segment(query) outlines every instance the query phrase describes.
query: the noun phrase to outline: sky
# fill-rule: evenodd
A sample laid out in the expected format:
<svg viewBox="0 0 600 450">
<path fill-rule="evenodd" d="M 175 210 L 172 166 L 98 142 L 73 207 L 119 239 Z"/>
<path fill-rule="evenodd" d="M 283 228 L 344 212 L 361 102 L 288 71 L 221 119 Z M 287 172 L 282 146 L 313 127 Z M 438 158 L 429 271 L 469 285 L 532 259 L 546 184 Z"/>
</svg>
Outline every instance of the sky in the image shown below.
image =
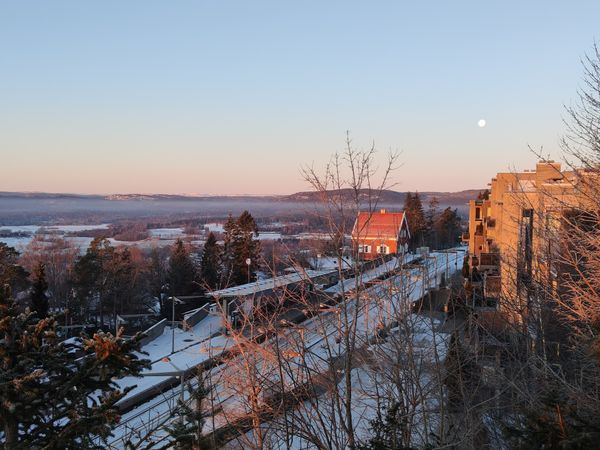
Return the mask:
<svg viewBox="0 0 600 450">
<path fill-rule="evenodd" d="M 391 175 L 395 190 L 450 191 L 484 187 L 497 171 L 533 168 L 536 159 L 529 147 L 560 159 L 558 141 L 563 129 L 564 106 L 574 102 L 584 74 L 580 61 L 600 37 L 600 1 L 359 1 L 101 1 L 0 1 L 0 191 L 31 191 L 91 193 L 286 194 L 310 189 L 300 171 L 306 165 L 322 169 L 333 153 L 343 150 L 347 130 L 356 149 L 378 148 L 375 165 L 382 167 L 388 151 L 399 151 L 401 166 Z M 480 119 L 487 120 L 484 129 L 477 126 Z"/>
</svg>

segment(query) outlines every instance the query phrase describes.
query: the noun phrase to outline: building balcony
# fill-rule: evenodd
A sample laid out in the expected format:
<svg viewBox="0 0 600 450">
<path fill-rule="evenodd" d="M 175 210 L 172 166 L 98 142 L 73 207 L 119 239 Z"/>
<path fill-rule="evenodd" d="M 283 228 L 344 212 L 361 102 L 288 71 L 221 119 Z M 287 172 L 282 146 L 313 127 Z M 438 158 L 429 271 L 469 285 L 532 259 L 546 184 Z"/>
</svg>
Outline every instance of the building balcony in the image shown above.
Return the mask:
<svg viewBox="0 0 600 450">
<path fill-rule="evenodd" d="M 495 298 L 499 298 L 501 290 L 501 277 L 498 275 L 489 275 L 485 277 L 484 292 L 485 297 Z"/>
<path fill-rule="evenodd" d="M 481 253 L 480 255 L 479 266 L 480 270 L 487 269 L 497 268 L 500 264 L 500 255 L 497 253 Z"/>
</svg>

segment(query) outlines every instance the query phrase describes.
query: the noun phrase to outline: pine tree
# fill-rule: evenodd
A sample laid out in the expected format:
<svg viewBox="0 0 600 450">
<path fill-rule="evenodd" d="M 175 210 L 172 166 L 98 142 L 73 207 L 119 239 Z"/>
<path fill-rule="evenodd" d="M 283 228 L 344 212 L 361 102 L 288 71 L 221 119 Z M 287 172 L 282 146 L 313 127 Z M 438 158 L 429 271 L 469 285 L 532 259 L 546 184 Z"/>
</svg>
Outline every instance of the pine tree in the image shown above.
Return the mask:
<svg viewBox="0 0 600 450">
<path fill-rule="evenodd" d="M 79 311 L 80 315 L 87 316 L 90 309 L 94 308 L 99 318 L 100 326 L 104 326 L 104 314 L 110 295 L 110 290 L 112 283 L 109 273 L 109 267 L 114 256 L 114 249 L 107 238 L 95 238 L 90 244 L 85 254 L 78 259 L 74 267 L 74 283 L 77 293 Z"/>
<path fill-rule="evenodd" d="M 215 289 L 219 283 L 220 275 L 221 249 L 217 242 L 215 235 L 211 232 L 208 236 L 204 247 L 201 261 L 200 274 L 203 283 L 211 289 Z"/>
<path fill-rule="evenodd" d="M 254 218 L 248 211 L 244 211 L 238 219 L 238 225 L 241 232 L 241 240 L 239 244 L 237 261 L 239 270 L 239 284 L 245 283 L 249 280 L 252 281 L 256 279 L 256 271 L 258 270 L 260 257 L 260 241 L 254 238 L 258 237 L 258 228 Z M 248 259 L 250 260 L 250 265 L 246 264 Z"/>
<path fill-rule="evenodd" d="M 17 264 L 20 253 L 13 248 L 2 242 L 0 242 L 0 289 L 5 285 L 9 285 L 14 292 L 17 292 L 24 289 L 28 286 L 28 273 L 24 268 Z"/>
<path fill-rule="evenodd" d="M 440 215 L 436 223 L 436 230 L 439 242 L 441 248 L 446 248 L 454 246 L 458 243 L 461 229 L 460 224 L 460 218 L 456 210 L 453 210 L 448 206 Z"/>
<path fill-rule="evenodd" d="M 439 200 L 434 195 L 429 202 L 428 209 L 426 213 L 426 227 L 427 243 L 430 248 L 437 249 L 439 246 L 439 240 L 436 228 L 436 222 L 438 215 Z"/>
<path fill-rule="evenodd" d="M 196 268 L 188 250 L 182 240 L 178 239 L 174 245 L 169 261 L 169 265 L 167 275 L 170 293 L 175 296 L 181 296 L 190 295 L 199 289 L 195 283 L 197 276 Z"/>
<path fill-rule="evenodd" d="M 46 294 L 48 287 L 45 274 L 45 265 L 39 260 L 34 269 L 32 291 L 30 297 L 32 309 L 36 312 L 38 318 L 43 319 L 47 317 L 49 305 L 48 304 L 48 298 Z"/>
<path fill-rule="evenodd" d="M 260 242 L 255 239 L 258 235 L 258 229 L 255 221 L 248 211 L 244 211 L 236 221 L 230 216 L 224 226 L 225 235 L 224 239 L 222 284 L 227 286 L 243 284 L 256 279 L 256 271 L 258 270 L 260 258 Z M 250 266 L 245 262 L 250 259 Z"/>
<path fill-rule="evenodd" d="M 190 450 L 203 448 L 202 443 L 203 438 L 202 431 L 207 414 L 204 410 L 204 401 L 210 393 L 210 387 L 207 386 L 206 379 L 203 372 L 199 370 L 197 377 L 197 387 L 188 386 L 188 390 L 190 394 L 191 406 L 184 401 L 179 400 L 174 415 L 175 417 L 173 421 L 166 429 L 172 440 L 171 442 L 177 450 Z"/>
<path fill-rule="evenodd" d="M 448 405 L 451 411 L 462 411 L 472 397 L 478 384 L 479 376 L 479 369 L 473 358 L 461 343 L 457 332 L 452 333 L 448 347 L 448 352 L 444 364 L 446 371 L 444 383 L 448 390 Z"/>
<path fill-rule="evenodd" d="M 117 250 L 113 255 L 113 259 L 110 262 L 110 271 L 109 275 L 112 282 L 109 298 L 109 302 L 112 306 L 113 312 L 113 320 L 116 320 L 116 314 L 119 314 L 137 311 L 136 287 L 138 281 L 135 275 L 135 269 L 130 249 L 126 247 Z"/>
<path fill-rule="evenodd" d="M 427 225 L 422 203 L 418 192 L 415 192 L 412 196 L 409 191 L 406 197 L 404 210 L 406 215 L 409 228 L 411 235 L 411 247 L 414 248 L 424 245 L 425 241 Z"/>
<path fill-rule="evenodd" d="M 39 320 L 33 312 L 19 313 L 8 287 L 0 291 L 0 424 L 4 433 L 4 444 L 7 449 L 26 448 L 65 449 L 102 448 L 119 418 L 115 405 L 131 388 L 121 392 L 114 381 L 124 376 L 137 375 L 144 368 L 149 366 L 148 361 L 138 359 L 134 353 L 139 347 L 140 336 L 132 340 L 124 340 L 109 334 L 99 333 L 88 339 L 84 337 L 77 343 L 62 343 L 56 333 L 56 320 L 52 317 Z"/>
<path fill-rule="evenodd" d="M 157 248 L 153 248 L 150 255 L 150 260 L 145 273 L 145 283 L 146 288 L 154 298 L 158 299 L 160 308 L 160 313 L 161 317 L 167 317 L 166 305 L 165 305 L 167 277 L 167 268 L 166 270 L 164 259 Z"/>
<path fill-rule="evenodd" d="M 393 398 L 384 410 L 384 414 L 378 413 L 377 418 L 371 421 L 371 430 L 372 434 L 367 442 L 359 445 L 359 450 L 409 450 L 413 447 L 403 445 L 403 436 L 407 427 L 406 418 L 403 418 L 399 410 L 401 405 Z"/>
</svg>

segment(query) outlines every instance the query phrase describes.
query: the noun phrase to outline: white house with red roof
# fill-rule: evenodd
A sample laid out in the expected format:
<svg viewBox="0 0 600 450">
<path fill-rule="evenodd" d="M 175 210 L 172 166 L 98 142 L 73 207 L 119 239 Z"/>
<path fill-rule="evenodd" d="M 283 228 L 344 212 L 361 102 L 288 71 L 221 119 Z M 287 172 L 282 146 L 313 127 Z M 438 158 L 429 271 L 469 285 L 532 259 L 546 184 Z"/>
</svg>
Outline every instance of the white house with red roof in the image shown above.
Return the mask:
<svg viewBox="0 0 600 450">
<path fill-rule="evenodd" d="M 390 254 L 402 254 L 407 252 L 410 233 L 404 212 L 389 212 L 382 208 L 379 212 L 359 212 L 352 231 L 352 241 L 354 249 L 358 251 L 358 259 L 371 260 Z"/>
</svg>

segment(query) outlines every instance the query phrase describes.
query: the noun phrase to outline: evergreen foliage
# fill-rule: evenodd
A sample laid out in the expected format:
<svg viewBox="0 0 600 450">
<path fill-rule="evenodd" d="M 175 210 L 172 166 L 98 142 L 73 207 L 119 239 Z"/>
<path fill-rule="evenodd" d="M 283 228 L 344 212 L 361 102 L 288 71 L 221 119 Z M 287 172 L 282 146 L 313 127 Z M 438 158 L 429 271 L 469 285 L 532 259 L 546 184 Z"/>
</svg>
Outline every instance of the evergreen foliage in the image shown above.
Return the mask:
<svg viewBox="0 0 600 450">
<path fill-rule="evenodd" d="M 159 300 L 161 317 L 167 317 L 165 301 L 166 296 L 167 270 L 165 264 L 158 249 L 154 248 L 151 252 L 149 262 L 146 273 L 146 286 L 151 296 Z"/>
<path fill-rule="evenodd" d="M 436 250 L 439 246 L 439 241 L 438 236 L 436 230 L 436 222 L 438 217 L 438 213 L 439 201 L 434 195 L 430 200 L 426 214 L 427 240 L 429 248 L 430 247 Z"/>
<path fill-rule="evenodd" d="M 456 210 L 453 210 L 449 207 L 445 208 L 434 223 L 433 233 L 436 237 L 437 245 L 435 248 L 441 249 L 448 248 L 458 245 L 461 231 L 461 221 Z"/>
<path fill-rule="evenodd" d="M 210 391 L 206 384 L 205 376 L 200 371 L 197 376 L 197 386 L 193 388 L 189 386 L 190 399 L 189 403 L 184 401 L 179 400 L 177 408 L 174 413 L 174 418 L 172 422 L 166 429 L 169 434 L 173 448 L 180 450 L 192 450 L 204 448 L 202 444 L 203 440 L 202 430 L 204 425 L 207 414 L 204 410 L 204 401 L 208 396 Z"/>
<path fill-rule="evenodd" d="M 479 370 L 477 364 L 461 343 L 458 335 L 455 331 L 451 336 L 448 348 L 448 352 L 444 363 L 446 371 L 444 382 L 448 390 L 448 406 L 451 411 L 464 411 L 473 393 L 479 377 Z"/>
<path fill-rule="evenodd" d="M 200 274 L 202 280 L 205 285 L 211 289 L 215 289 L 219 283 L 220 277 L 221 249 L 217 242 L 215 235 L 211 232 L 208 236 L 204 247 L 201 261 Z"/>
<path fill-rule="evenodd" d="M 409 191 L 406 196 L 404 208 L 411 236 L 410 245 L 412 249 L 425 245 L 425 240 L 427 233 L 427 224 L 421 199 L 417 191 L 412 195 Z"/>
<path fill-rule="evenodd" d="M 596 416 L 588 417 L 581 415 L 577 404 L 571 399 L 561 393 L 562 389 L 559 385 L 542 394 L 541 404 L 534 405 L 520 404 L 521 416 L 512 420 L 505 420 L 504 433 L 512 448 L 519 450 L 541 449 L 585 450 L 597 448 L 600 441 L 600 426 L 597 422 Z"/>
<path fill-rule="evenodd" d="M 7 285 L 11 288 L 13 292 L 17 292 L 26 288 L 29 284 L 28 279 L 29 274 L 24 268 L 17 264 L 20 253 L 13 248 L 2 242 L 0 242 L 0 287 Z"/>
<path fill-rule="evenodd" d="M 41 261 L 36 264 L 33 275 L 34 279 L 32 285 L 32 289 L 30 297 L 32 309 L 36 312 L 38 318 L 43 319 L 47 317 L 49 308 L 48 299 L 46 292 L 48 288 L 48 284 L 46 280 L 45 271 L 45 266 Z"/>
<path fill-rule="evenodd" d="M 195 282 L 197 278 L 197 271 L 188 249 L 182 240 L 178 239 L 174 244 L 169 261 L 167 276 L 170 294 L 174 296 L 183 296 L 190 295 L 199 290 L 198 286 Z"/>
<path fill-rule="evenodd" d="M 230 216 L 224 226 L 225 237 L 224 236 L 222 284 L 226 286 L 237 285 L 243 284 L 256 279 L 256 271 L 258 271 L 261 252 L 260 242 L 255 239 L 258 235 L 258 229 L 255 220 L 248 211 L 245 211 L 236 219 Z M 250 266 L 245 262 L 250 258 Z"/>
<path fill-rule="evenodd" d="M 129 375 L 136 375 L 148 365 L 147 361 L 138 359 L 132 352 L 139 349 L 139 337 L 133 340 L 124 340 L 111 334 L 97 333 L 91 338 L 82 337 L 77 344 L 60 342 L 56 332 L 56 321 L 51 317 L 40 320 L 32 312 L 19 313 L 9 289 L 7 285 L 0 293 L 0 424 L 3 429 L 6 449 L 24 448 L 65 449 L 104 448 L 112 426 L 120 420 L 115 405 L 131 387 L 121 392 L 114 380 Z"/>
<path fill-rule="evenodd" d="M 77 292 L 79 312 L 80 317 L 84 319 L 89 315 L 90 310 L 94 310 L 99 318 L 100 326 L 104 326 L 104 315 L 108 310 L 111 314 L 113 324 L 118 313 L 134 309 L 134 305 L 130 302 L 135 301 L 133 293 L 139 280 L 134 275 L 134 265 L 129 248 L 115 249 L 106 238 L 95 238 L 91 243 L 85 254 L 77 260 L 74 269 L 74 282 Z"/>
<path fill-rule="evenodd" d="M 371 424 L 372 434 L 368 441 L 359 445 L 358 450 L 411 450 L 413 447 L 403 445 L 403 432 L 407 427 L 406 419 L 403 419 L 400 413 L 400 404 L 395 400 L 391 400 L 389 405 L 385 409 L 385 415 L 378 414 L 378 417 L 370 422 Z"/>
</svg>

